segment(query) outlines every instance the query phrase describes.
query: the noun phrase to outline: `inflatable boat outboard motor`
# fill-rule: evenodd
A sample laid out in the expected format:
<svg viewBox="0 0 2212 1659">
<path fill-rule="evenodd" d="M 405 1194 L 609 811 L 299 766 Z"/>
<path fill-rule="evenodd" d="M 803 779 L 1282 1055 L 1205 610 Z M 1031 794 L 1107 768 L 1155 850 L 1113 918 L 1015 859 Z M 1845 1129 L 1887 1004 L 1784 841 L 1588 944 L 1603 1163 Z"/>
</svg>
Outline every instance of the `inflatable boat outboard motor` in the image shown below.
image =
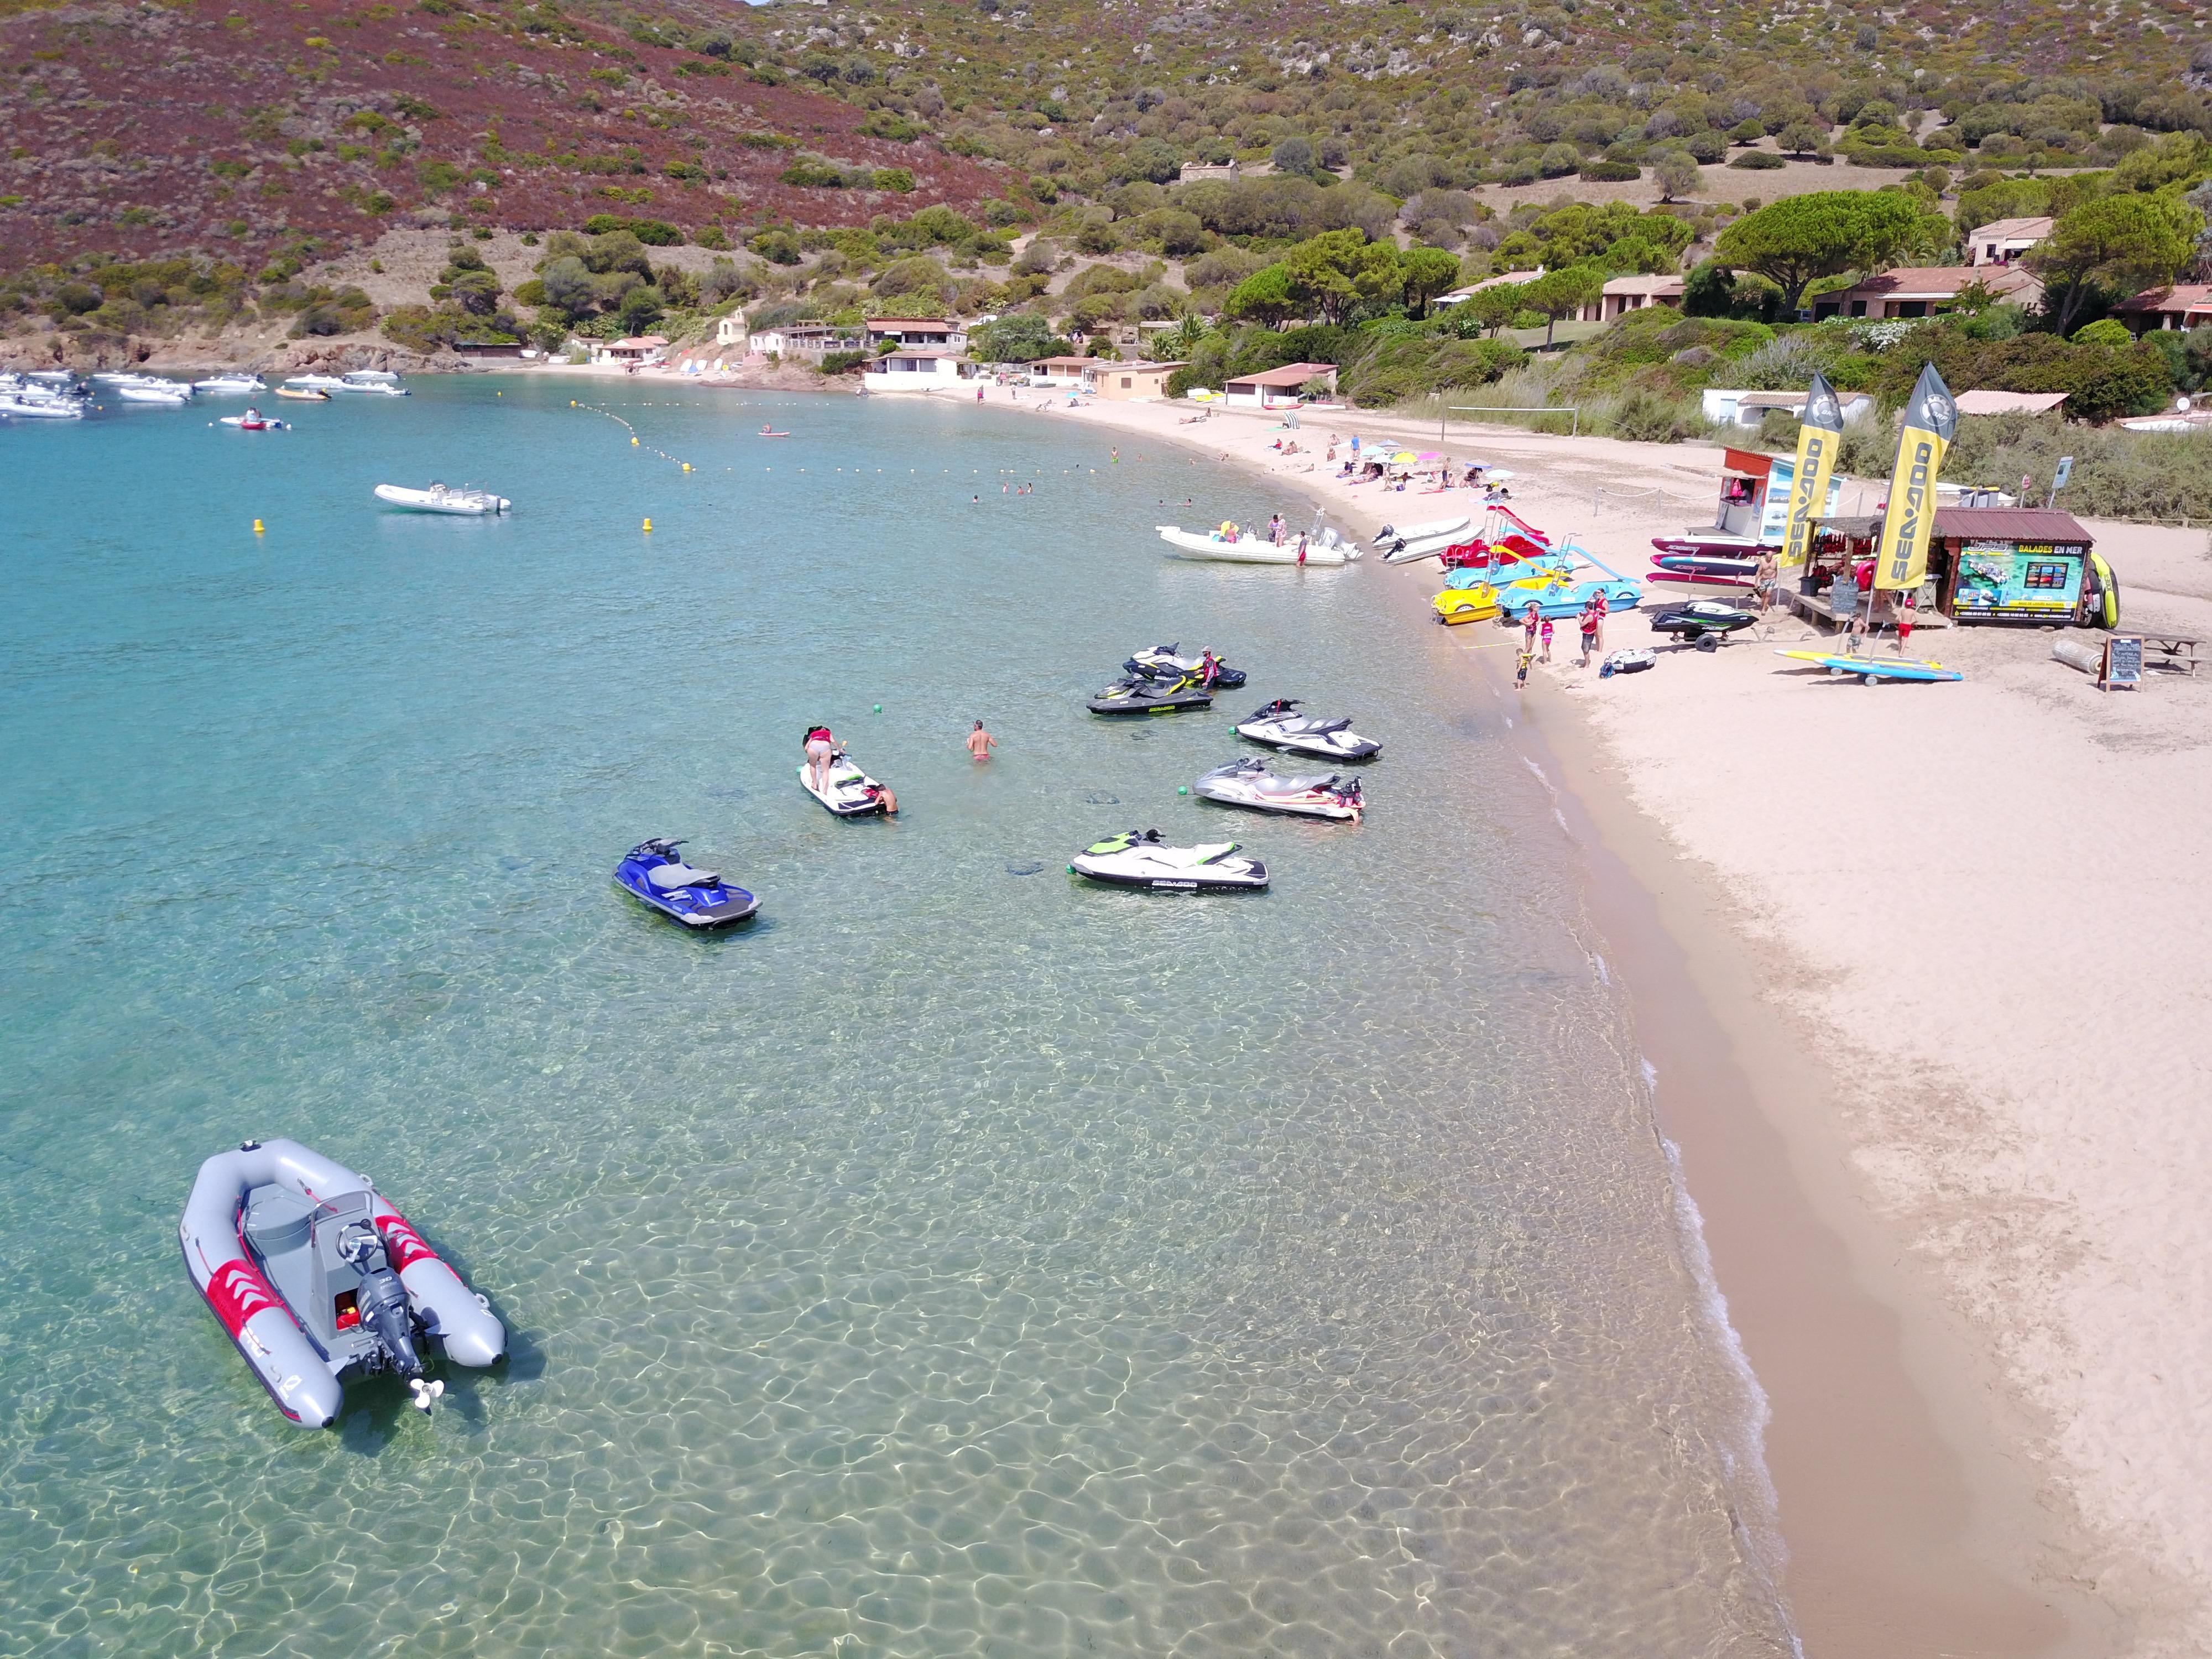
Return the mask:
<svg viewBox="0 0 2212 1659">
<path fill-rule="evenodd" d="M 246 1143 L 204 1162 L 179 1227 L 187 1268 L 211 1310 L 287 1419 L 319 1428 L 337 1418 L 346 1377 L 394 1372 L 407 1381 L 415 1407 L 428 1413 L 445 1386 L 426 1377 L 425 1345 L 434 1340 L 452 1364 L 486 1368 L 505 1356 L 507 1338 L 501 1323 L 366 1178 L 291 1139 Z"/>
</svg>

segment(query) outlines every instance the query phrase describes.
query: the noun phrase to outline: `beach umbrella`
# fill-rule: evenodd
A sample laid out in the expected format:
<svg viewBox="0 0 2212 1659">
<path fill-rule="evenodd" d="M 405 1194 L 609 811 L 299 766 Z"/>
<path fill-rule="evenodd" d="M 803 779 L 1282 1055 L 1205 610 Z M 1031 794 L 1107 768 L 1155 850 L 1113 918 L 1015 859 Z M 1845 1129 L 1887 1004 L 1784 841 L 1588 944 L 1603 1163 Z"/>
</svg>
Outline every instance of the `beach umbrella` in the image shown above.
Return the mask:
<svg viewBox="0 0 2212 1659">
<path fill-rule="evenodd" d="M 1433 462 L 1442 459 L 1441 454 L 1435 452 L 1422 452 L 1418 458 L 1419 461 L 1425 463 Z"/>
<path fill-rule="evenodd" d="M 1398 452 L 1390 458 L 1392 464 L 1404 464 L 1408 465 L 1416 463 L 1419 458 L 1413 452 L 1402 450 Z"/>
</svg>

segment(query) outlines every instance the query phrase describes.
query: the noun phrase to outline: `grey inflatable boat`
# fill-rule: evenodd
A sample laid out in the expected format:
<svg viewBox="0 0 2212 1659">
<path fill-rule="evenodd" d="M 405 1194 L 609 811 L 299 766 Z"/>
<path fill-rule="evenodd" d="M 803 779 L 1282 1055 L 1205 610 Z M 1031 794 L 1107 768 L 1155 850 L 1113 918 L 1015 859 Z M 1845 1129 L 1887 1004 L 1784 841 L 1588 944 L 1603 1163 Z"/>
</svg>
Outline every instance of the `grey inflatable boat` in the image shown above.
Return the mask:
<svg viewBox="0 0 2212 1659">
<path fill-rule="evenodd" d="M 497 1317 L 365 1177 L 291 1139 L 246 1143 L 203 1163 L 179 1224 L 179 1240 L 189 1272 L 210 1310 L 288 1419 L 307 1426 L 325 1427 L 339 1415 L 344 1378 L 392 1371 L 407 1380 L 416 1407 L 428 1413 L 444 1386 L 426 1377 L 425 1352 L 434 1340 L 452 1363 L 481 1369 L 504 1357 L 507 1334 Z"/>
</svg>

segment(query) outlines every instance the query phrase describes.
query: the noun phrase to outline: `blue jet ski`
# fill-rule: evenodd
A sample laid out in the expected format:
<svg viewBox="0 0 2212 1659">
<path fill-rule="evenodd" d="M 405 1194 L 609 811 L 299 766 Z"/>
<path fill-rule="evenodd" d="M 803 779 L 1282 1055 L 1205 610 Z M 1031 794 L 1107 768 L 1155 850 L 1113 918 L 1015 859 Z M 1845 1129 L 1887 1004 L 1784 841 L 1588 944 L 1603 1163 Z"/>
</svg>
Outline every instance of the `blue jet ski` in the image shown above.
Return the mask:
<svg viewBox="0 0 2212 1659">
<path fill-rule="evenodd" d="M 685 865 L 677 851 L 682 842 L 655 838 L 639 844 L 627 854 L 615 874 L 616 882 L 646 904 L 690 928 L 706 929 L 730 925 L 754 915 L 761 902 L 755 894 L 724 881 L 718 873 L 695 869 Z"/>
</svg>

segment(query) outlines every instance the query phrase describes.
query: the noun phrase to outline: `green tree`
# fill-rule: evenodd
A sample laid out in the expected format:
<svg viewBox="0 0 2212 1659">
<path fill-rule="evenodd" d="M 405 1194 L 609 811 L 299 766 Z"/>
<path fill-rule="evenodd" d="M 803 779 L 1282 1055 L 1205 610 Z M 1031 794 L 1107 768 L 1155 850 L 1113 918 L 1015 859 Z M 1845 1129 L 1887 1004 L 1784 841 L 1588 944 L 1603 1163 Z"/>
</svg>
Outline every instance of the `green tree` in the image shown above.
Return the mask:
<svg viewBox="0 0 2212 1659">
<path fill-rule="evenodd" d="M 1026 362 L 1067 352 L 1068 342 L 1054 335 L 1046 317 L 1033 312 L 1016 312 L 976 327 L 969 334 L 969 353 L 980 361 L 999 362 Z"/>
<path fill-rule="evenodd" d="M 1316 166 L 1315 152 L 1310 141 L 1302 136 L 1294 134 L 1283 139 L 1274 145 L 1271 155 L 1272 163 L 1279 172 L 1303 176 L 1310 175 Z"/>
<path fill-rule="evenodd" d="M 1502 283 L 1476 289 L 1459 309 L 1461 313 L 1476 324 L 1482 331 L 1494 337 L 1523 307 L 1522 294 L 1525 284 Z M 1465 323 L 1462 324 L 1462 333 L 1465 333 Z"/>
<path fill-rule="evenodd" d="M 1669 149 L 1658 154 L 1653 167 L 1653 178 L 1660 187 L 1662 202 L 1670 204 L 1694 195 L 1703 185 L 1702 173 L 1695 159 L 1684 150 Z"/>
<path fill-rule="evenodd" d="M 2022 256 L 2022 261 L 2042 278 L 2046 287 L 2045 307 L 2063 336 L 2070 331 L 2075 319 L 2099 286 L 2136 289 L 2166 284 L 2194 258 L 2196 238 L 2204 222 L 2194 209 L 2164 197 L 2129 194 L 2099 198 L 2081 204 L 2058 217 L 2048 239 Z"/>
<path fill-rule="evenodd" d="M 1400 259 L 1404 300 L 1408 313 L 1415 318 L 1425 317 L 1431 300 L 1452 288 L 1457 281 L 1459 264 L 1458 258 L 1443 249 L 1419 246 L 1406 252 Z"/>
<path fill-rule="evenodd" d="M 1172 145 L 1157 137 L 1141 138 L 1129 149 L 1122 170 L 1132 179 L 1144 180 L 1163 185 L 1172 182 L 1178 178 L 1182 163 L 1180 155 Z"/>
<path fill-rule="evenodd" d="M 1821 129 L 1808 121 L 1800 120 L 1787 124 L 1777 136 L 1778 147 L 1786 154 L 1796 158 L 1822 152 L 1826 145 L 1826 135 Z"/>
<path fill-rule="evenodd" d="M 1811 281 L 1851 270 L 1869 270 L 1883 267 L 1901 256 L 1948 239 L 1948 225 L 1924 213 L 1917 203 L 1900 191 L 1821 191 L 1784 198 L 1733 221 L 1716 239 L 1717 257 L 1732 269 L 1749 270 L 1771 280 L 1782 292 L 1784 311 L 1795 311 Z"/>
<path fill-rule="evenodd" d="M 1325 232 L 1295 246 L 1285 253 L 1283 263 L 1293 294 L 1305 307 L 1304 315 L 1318 315 L 1331 325 L 1341 325 L 1357 306 L 1402 292 L 1400 256 L 1394 244 L 1370 241 L 1363 230 L 1350 228 Z"/>
<path fill-rule="evenodd" d="M 1281 262 L 1264 267 L 1243 281 L 1231 291 L 1224 306 L 1225 313 L 1234 319 L 1260 323 L 1273 328 L 1298 313 L 1300 301 L 1294 291 L 1288 270 Z"/>
<path fill-rule="evenodd" d="M 1572 266 L 1549 272 L 1516 290 L 1522 305 L 1543 315 L 1547 319 L 1546 347 L 1551 346 L 1557 323 L 1573 315 L 1601 295 L 1606 278 L 1603 272 L 1591 266 Z"/>
</svg>

